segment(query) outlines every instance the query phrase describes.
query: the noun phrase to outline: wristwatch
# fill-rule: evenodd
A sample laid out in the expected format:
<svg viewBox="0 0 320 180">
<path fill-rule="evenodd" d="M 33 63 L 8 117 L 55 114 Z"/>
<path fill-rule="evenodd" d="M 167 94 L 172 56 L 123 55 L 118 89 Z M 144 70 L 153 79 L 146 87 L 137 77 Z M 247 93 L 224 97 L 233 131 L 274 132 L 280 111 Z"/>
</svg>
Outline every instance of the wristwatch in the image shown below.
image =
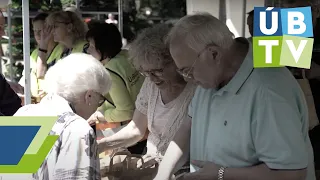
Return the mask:
<svg viewBox="0 0 320 180">
<path fill-rule="evenodd" d="M 224 167 L 220 167 L 220 169 L 218 171 L 218 180 L 223 180 L 224 178 L 224 173 L 226 168 Z"/>
<path fill-rule="evenodd" d="M 48 52 L 46 49 L 38 48 L 39 51 L 46 53 Z"/>
</svg>

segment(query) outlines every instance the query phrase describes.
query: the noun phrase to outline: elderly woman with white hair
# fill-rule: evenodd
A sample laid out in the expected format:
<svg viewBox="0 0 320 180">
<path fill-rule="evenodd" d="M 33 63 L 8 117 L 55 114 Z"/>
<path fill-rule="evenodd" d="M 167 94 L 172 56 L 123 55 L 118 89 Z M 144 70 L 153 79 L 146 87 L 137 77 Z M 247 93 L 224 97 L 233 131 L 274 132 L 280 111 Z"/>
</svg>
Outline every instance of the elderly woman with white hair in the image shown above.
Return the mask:
<svg viewBox="0 0 320 180">
<path fill-rule="evenodd" d="M 143 137 L 148 129 L 149 133 L 147 140 L 147 152 L 144 157 L 145 161 L 153 159 L 160 163 L 167 149 L 169 143 L 172 139 L 182 123 L 187 118 L 188 106 L 194 94 L 195 86 L 191 83 L 187 83 L 177 71 L 177 68 L 169 52 L 169 48 L 165 42 L 165 38 L 171 27 L 166 24 L 161 24 L 145 30 L 141 33 L 133 43 L 129 50 L 129 54 L 134 65 L 143 75 L 147 77 L 143 85 L 135 103 L 136 107 L 132 121 L 123 129 L 114 135 L 103 139 L 98 142 L 110 149 L 121 147 L 127 147 L 136 143 Z M 184 172 L 182 166 L 188 157 L 186 155 L 186 159 L 182 160 L 173 173 Z M 187 171 L 189 170 L 187 165 Z"/>
<path fill-rule="evenodd" d="M 100 62 L 90 55 L 82 53 L 76 53 L 68 56 L 58 63 L 47 72 L 45 80 L 48 94 L 43 98 L 39 104 L 28 105 L 19 109 L 15 116 L 59 116 L 49 135 L 59 135 L 59 137 L 43 163 L 37 173 L 33 174 L 33 178 L 38 180 L 69 179 L 82 179 L 93 180 L 100 179 L 100 169 L 96 139 L 94 131 L 86 121 L 97 109 L 106 100 L 102 94 L 106 94 L 109 90 L 111 86 L 111 82 L 110 75 Z"/>
</svg>

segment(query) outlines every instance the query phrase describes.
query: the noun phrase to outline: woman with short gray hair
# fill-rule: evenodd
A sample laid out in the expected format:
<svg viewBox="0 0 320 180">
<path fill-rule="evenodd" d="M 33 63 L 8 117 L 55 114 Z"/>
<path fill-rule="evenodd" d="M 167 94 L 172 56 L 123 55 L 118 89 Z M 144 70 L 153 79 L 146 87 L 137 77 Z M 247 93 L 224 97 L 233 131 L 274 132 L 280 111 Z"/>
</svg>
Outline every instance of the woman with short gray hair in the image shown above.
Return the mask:
<svg viewBox="0 0 320 180">
<path fill-rule="evenodd" d="M 147 142 L 147 152 L 144 157 L 145 161 L 153 159 L 160 163 L 169 143 L 173 138 L 176 132 L 182 123 L 187 117 L 187 112 L 188 106 L 193 96 L 195 88 L 193 84 L 186 82 L 181 75 L 177 72 L 177 68 L 170 54 L 168 45 L 165 43 L 165 39 L 171 27 L 170 25 L 160 24 L 143 31 L 132 44 L 129 53 L 133 64 L 143 75 L 147 77 L 136 100 L 136 109 L 132 121 L 121 131 L 110 137 L 106 137 L 98 142 L 106 148 L 113 149 L 120 147 L 127 147 L 136 143 L 149 131 Z M 181 165 L 176 166 L 176 169 L 173 173 L 177 172 L 187 160 L 181 160 Z"/>
<path fill-rule="evenodd" d="M 93 180 L 100 179 L 100 168 L 95 134 L 93 130 L 87 122 L 86 119 L 90 117 L 105 100 L 103 94 L 107 93 L 111 86 L 111 82 L 110 75 L 100 62 L 93 57 L 89 55 L 81 53 L 76 53 L 68 56 L 60 61 L 47 72 L 45 79 L 47 95 L 43 98 L 39 104 L 28 105 L 19 109 L 15 116 L 59 116 L 49 135 L 58 135 L 59 137 L 43 163 L 37 173 L 33 174 L 33 178 L 38 180 L 59 179 L 82 179 Z"/>
</svg>

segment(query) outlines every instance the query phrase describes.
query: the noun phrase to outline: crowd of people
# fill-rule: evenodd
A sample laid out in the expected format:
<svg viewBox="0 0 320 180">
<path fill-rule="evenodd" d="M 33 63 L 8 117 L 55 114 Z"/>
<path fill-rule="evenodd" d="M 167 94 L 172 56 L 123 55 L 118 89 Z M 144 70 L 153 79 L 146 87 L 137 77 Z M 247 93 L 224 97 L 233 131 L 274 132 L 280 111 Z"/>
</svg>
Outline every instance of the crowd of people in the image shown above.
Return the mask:
<svg viewBox="0 0 320 180">
<path fill-rule="evenodd" d="M 235 37 L 225 23 L 207 13 L 198 13 L 184 17 L 174 24 L 159 24 L 141 31 L 130 45 L 128 50 L 123 48 L 122 37 L 116 25 L 105 23 L 93 23 L 89 29 L 77 14 L 70 11 L 60 11 L 48 14 L 42 13 L 35 17 L 32 22 L 34 33 L 38 46 L 31 54 L 31 78 L 32 96 L 42 96 L 40 103 L 22 106 L 18 94 L 23 95 L 23 80 L 18 84 L 8 82 L 1 75 L 0 104 L 0 113 L 4 116 L 59 116 L 50 133 L 59 137 L 38 171 L 31 178 L 38 180 L 73 179 L 83 179 L 94 180 L 101 179 L 99 153 L 109 150 L 118 151 L 124 148 L 135 154 L 140 154 L 146 162 L 153 161 L 159 165 L 151 178 L 155 180 L 271 180 L 315 180 L 317 172 L 320 168 L 320 126 L 316 125 L 310 128 L 309 110 L 305 96 L 297 80 L 301 78 L 302 69 L 280 68 L 253 68 L 252 38 Z M 314 47 L 311 70 L 303 70 L 308 80 L 313 95 L 316 112 L 320 116 L 319 77 L 315 71 L 320 64 L 318 58 L 319 31 L 320 25 L 316 23 L 320 15 L 320 7 L 316 0 L 283 0 L 284 7 L 312 6 L 314 21 Z M 97 122 L 119 123 L 123 128 L 113 135 L 97 140 L 95 126 Z M 248 14 L 247 25 L 252 36 L 253 10 Z"/>
</svg>

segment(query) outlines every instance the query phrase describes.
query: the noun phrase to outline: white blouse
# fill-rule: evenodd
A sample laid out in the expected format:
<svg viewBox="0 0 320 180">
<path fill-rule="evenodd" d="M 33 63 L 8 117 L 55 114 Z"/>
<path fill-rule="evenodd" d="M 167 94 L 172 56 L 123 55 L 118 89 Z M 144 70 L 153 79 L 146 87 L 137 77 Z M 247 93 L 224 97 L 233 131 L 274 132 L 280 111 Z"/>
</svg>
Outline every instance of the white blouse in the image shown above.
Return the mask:
<svg viewBox="0 0 320 180">
<path fill-rule="evenodd" d="M 191 100 L 193 96 L 195 89 L 195 85 L 188 83 L 185 87 L 183 91 L 177 98 L 170 102 L 166 104 L 164 104 L 161 98 L 160 91 L 156 85 L 147 78 L 146 78 L 144 83 L 137 98 L 136 103 L 136 108 L 143 114 L 147 115 L 148 121 L 148 127 L 149 133 L 147 141 L 147 155 L 155 156 L 161 159 L 164 155 L 169 144 L 178 130 L 183 120 L 185 120 L 188 115 L 188 107 Z"/>
</svg>

